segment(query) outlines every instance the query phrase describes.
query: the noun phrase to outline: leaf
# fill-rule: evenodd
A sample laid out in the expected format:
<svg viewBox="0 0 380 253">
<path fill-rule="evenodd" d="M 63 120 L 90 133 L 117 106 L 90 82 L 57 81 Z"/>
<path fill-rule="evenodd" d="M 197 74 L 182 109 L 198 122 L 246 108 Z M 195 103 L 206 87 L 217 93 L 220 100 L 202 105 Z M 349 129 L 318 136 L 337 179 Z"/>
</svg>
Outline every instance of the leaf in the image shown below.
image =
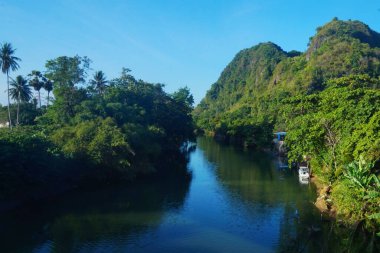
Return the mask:
<svg viewBox="0 0 380 253">
<path fill-rule="evenodd" d="M 370 219 L 373 219 L 380 220 L 380 212 L 376 213 L 366 216 Z"/>
</svg>

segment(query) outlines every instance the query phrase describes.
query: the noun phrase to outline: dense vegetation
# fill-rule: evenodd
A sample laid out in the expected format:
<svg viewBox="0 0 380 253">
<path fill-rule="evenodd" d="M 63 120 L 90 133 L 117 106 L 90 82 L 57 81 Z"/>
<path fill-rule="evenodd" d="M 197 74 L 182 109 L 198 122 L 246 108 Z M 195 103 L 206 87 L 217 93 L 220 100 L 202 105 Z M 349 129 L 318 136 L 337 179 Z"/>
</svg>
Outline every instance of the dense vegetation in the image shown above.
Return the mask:
<svg viewBox="0 0 380 253">
<path fill-rule="evenodd" d="M 139 176 L 156 173 L 181 173 L 186 177 L 186 169 L 183 168 L 185 156 L 181 151 L 185 150 L 184 145 L 193 138 L 193 125 L 191 115 L 193 100 L 188 88 L 182 88 L 172 94 L 165 93 L 162 84 L 152 84 L 136 79 L 130 74 L 128 69 L 124 69 L 119 77 L 108 81 L 102 71 L 97 71 L 91 80 L 86 79 L 90 62 L 89 58 L 76 56 L 72 57 L 63 56 L 47 61 L 45 72 L 32 71 L 28 78 L 17 77 L 15 82 L 20 81 L 20 92 L 10 93 L 16 103 L 10 104 L 9 109 L 13 129 L 7 127 L 0 129 L 0 157 L 1 171 L 0 176 L 1 198 L 10 198 L 14 200 L 16 196 L 31 197 L 38 197 L 45 192 L 58 192 L 82 183 L 102 184 L 118 181 L 129 181 Z M 41 104 L 40 91 L 43 88 L 54 93 L 53 98 L 49 97 L 45 106 Z M 8 121 L 8 107 L 1 107 L 0 116 L 3 123 Z M 30 101 L 31 87 L 37 92 L 37 99 Z M 17 95 L 24 93 L 28 96 Z"/>
<path fill-rule="evenodd" d="M 327 197 L 327 201 L 337 208 L 337 214 L 347 222 L 365 221 L 367 228 L 378 230 L 380 223 L 380 186 L 379 182 L 380 134 L 380 34 L 372 30 L 366 25 L 358 21 L 341 21 L 335 18 L 324 26 L 317 28 L 317 34 L 310 38 L 309 46 L 306 52 L 302 53 L 296 51 L 286 52 L 273 43 L 263 43 L 238 53 L 233 60 L 225 69 L 216 83 L 212 85 L 205 97 L 195 109 L 193 113 L 198 128 L 217 137 L 248 146 L 261 148 L 270 146 L 273 131 L 287 131 L 286 142 L 289 149 L 290 161 L 301 161 L 306 158 L 310 161 L 313 171 L 322 181 L 332 185 L 331 196 Z"/>
<path fill-rule="evenodd" d="M 286 118 L 288 135 L 286 137 L 286 143 L 290 149 L 288 155 L 291 160 L 302 160 L 304 156 L 311 158 L 311 167 L 318 176 L 328 184 L 332 184 L 332 194 L 325 199 L 339 207 L 336 214 L 344 216 L 348 222 L 353 223 L 360 220 L 367 220 L 367 225 L 373 228 L 379 226 L 380 202 L 380 190 L 379 167 L 374 166 L 380 157 L 380 144 L 379 139 L 380 121 L 380 90 L 374 87 L 380 87 L 380 83 L 378 79 L 371 78 L 367 75 L 355 75 L 329 80 L 326 89 L 318 93 L 307 95 L 299 95 L 284 100 L 283 112 Z"/>
</svg>

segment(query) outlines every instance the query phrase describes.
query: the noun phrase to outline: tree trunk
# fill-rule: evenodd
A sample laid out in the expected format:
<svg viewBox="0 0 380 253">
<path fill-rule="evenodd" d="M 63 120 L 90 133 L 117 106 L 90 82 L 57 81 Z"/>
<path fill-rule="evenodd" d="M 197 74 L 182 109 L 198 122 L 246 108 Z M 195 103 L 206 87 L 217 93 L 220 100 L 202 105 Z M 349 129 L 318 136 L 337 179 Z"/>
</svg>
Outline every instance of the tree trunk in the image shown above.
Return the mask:
<svg viewBox="0 0 380 253">
<path fill-rule="evenodd" d="M 40 94 L 40 90 L 38 90 L 38 96 L 39 104 L 39 108 L 41 108 L 41 101 Z"/>
<path fill-rule="evenodd" d="M 50 91 L 48 91 L 47 103 L 47 107 L 49 107 L 50 96 L 48 95 L 50 95 Z"/>
<path fill-rule="evenodd" d="M 16 126 L 20 125 L 19 124 L 19 117 L 20 103 L 20 91 L 18 95 L 17 107 L 17 111 L 16 122 Z"/>
<path fill-rule="evenodd" d="M 9 74 L 7 70 L 7 89 L 8 105 L 8 120 L 9 128 L 12 129 L 12 124 L 10 110 L 10 102 L 9 87 Z"/>
</svg>

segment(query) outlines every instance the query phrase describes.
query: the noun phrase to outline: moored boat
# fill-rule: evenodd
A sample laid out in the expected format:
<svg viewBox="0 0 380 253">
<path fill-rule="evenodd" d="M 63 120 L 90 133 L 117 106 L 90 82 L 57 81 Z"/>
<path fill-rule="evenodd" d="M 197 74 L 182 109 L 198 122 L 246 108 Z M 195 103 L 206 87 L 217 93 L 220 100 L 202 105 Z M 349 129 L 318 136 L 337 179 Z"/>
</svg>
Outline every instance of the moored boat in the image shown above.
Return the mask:
<svg viewBox="0 0 380 253">
<path fill-rule="evenodd" d="M 299 175 L 299 178 L 302 179 L 309 179 L 310 177 L 310 172 L 308 167 L 304 166 L 300 166 L 298 171 Z"/>
</svg>

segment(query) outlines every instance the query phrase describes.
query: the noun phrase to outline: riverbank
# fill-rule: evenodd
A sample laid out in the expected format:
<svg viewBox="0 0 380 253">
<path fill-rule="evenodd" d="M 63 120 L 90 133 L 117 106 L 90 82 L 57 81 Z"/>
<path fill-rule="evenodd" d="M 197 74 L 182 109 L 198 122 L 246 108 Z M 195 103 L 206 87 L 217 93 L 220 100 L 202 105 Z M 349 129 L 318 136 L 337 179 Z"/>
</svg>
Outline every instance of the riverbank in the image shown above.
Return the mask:
<svg viewBox="0 0 380 253">
<path fill-rule="evenodd" d="M 376 212 L 371 205 L 373 203 L 366 199 L 353 199 L 352 196 L 356 193 L 350 193 L 355 189 L 348 189 L 344 188 L 344 192 L 341 188 L 346 187 L 343 182 L 338 183 L 336 182 L 332 185 L 322 180 L 319 176 L 313 175 L 310 181 L 316 186 L 317 198 L 313 204 L 318 209 L 321 214 L 321 220 L 332 221 L 347 228 L 352 229 L 353 233 L 360 228 L 363 233 L 373 236 L 377 233 L 379 237 L 378 229 L 379 229 L 377 217 L 370 213 Z M 377 213 L 380 207 L 377 202 Z"/>
<path fill-rule="evenodd" d="M 336 218 L 337 211 L 331 200 L 331 189 L 332 191 L 331 185 L 328 185 L 315 175 L 313 175 L 310 180 L 310 182 L 314 184 L 316 187 L 317 194 L 317 198 L 314 203 L 314 206 L 320 211 L 322 219 L 333 220 L 337 219 Z"/>
</svg>

